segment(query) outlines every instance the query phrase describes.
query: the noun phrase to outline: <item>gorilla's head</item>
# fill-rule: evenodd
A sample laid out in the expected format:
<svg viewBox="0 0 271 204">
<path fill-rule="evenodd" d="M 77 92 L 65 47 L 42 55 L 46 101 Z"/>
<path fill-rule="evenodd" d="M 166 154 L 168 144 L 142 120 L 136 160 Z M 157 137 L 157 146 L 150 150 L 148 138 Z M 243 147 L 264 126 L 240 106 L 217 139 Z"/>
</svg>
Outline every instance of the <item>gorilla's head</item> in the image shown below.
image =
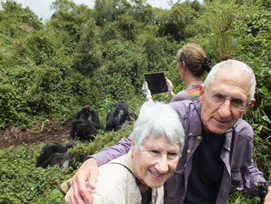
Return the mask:
<svg viewBox="0 0 271 204">
<path fill-rule="evenodd" d="M 129 117 L 128 104 L 123 100 L 122 100 L 117 103 L 115 112 L 119 113 L 118 114 L 118 117 L 120 121 L 120 123 L 126 122 L 124 121 L 128 119 L 126 118 Z"/>
<path fill-rule="evenodd" d="M 91 107 L 89 105 L 85 105 L 82 109 L 81 113 L 81 117 L 80 118 L 84 120 L 90 120 L 92 119 L 88 117 L 91 117 L 91 112 L 93 111 Z"/>
</svg>

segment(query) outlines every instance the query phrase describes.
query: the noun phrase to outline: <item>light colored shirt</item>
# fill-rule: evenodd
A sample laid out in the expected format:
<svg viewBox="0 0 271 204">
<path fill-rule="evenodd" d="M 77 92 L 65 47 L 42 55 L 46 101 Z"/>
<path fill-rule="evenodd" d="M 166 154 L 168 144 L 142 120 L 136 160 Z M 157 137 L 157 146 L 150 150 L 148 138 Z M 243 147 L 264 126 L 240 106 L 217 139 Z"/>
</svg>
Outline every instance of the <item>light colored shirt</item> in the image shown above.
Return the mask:
<svg viewBox="0 0 271 204">
<path fill-rule="evenodd" d="M 129 168 L 133 173 L 131 154 L 130 150 L 127 154 L 116 159 L 115 159 L 108 163 L 99 167 L 99 173 L 97 185 L 95 189 L 88 188 L 92 195 L 94 200 L 94 204 L 141 204 L 142 198 L 139 188 L 136 183 L 135 178 L 128 169 L 121 165 L 122 164 Z M 162 185 L 160 188 L 152 188 L 152 204 L 164 204 L 164 190 Z M 117 165 L 116 163 L 121 163 Z"/>
</svg>

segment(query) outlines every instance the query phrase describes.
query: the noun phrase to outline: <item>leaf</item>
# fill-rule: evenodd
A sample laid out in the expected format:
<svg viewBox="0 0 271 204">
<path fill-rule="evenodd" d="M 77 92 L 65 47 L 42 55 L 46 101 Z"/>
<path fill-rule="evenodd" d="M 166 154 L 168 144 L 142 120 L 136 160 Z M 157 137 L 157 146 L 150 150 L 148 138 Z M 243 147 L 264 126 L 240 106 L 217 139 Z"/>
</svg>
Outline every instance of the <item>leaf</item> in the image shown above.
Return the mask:
<svg viewBox="0 0 271 204">
<path fill-rule="evenodd" d="M 262 117 L 263 120 L 268 122 L 271 123 L 270 119 L 265 115 L 263 116 Z"/>
<path fill-rule="evenodd" d="M 262 130 L 264 126 L 262 125 L 260 125 L 257 129 L 261 131 Z"/>
</svg>

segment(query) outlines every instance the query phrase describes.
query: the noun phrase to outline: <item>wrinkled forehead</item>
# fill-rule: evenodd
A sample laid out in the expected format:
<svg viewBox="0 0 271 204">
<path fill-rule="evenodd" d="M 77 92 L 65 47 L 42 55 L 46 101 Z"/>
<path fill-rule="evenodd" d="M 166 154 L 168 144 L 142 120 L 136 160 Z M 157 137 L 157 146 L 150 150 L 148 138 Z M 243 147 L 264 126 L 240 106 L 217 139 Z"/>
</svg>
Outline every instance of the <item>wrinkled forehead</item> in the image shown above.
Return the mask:
<svg viewBox="0 0 271 204">
<path fill-rule="evenodd" d="M 252 77 L 249 75 L 253 74 L 253 71 L 245 64 L 241 62 L 233 60 L 228 60 L 230 61 L 224 61 L 220 63 L 213 67 L 212 71 L 209 73 L 214 76 L 211 78 L 215 81 L 217 77 L 226 77 L 235 78 L 242 77 L 239 79 L 246 80 Z"/>
<path fill-rule="evenodd" d="M 222 69 L 215 73 L 214 79 L 216 82 L 217 83 L 227 81 L 237 81 L 235 80 L 242 81 L 248 83 L 248 79 L 247 78 L 244 74 L 244 72 L 243 72 L 238 69 L 238 70 L 230 68 L 228 69 Z"/>
<path fill-rule="evenodd" d="M 244 76 L 244 74 L 239 71 L 241 70 L 223 69 L 222 70 L 216 73 L 213 79 L 208 88 L 209 89 L 214 89 L 215 91 L 219 91 L 220 89 L 225 90 L 223 89 L 228 89 L 228 91 L 234 91 L 234 90 L 249 94 L 250 86 L 250 84 L 248 78 Z"/>
</svg>

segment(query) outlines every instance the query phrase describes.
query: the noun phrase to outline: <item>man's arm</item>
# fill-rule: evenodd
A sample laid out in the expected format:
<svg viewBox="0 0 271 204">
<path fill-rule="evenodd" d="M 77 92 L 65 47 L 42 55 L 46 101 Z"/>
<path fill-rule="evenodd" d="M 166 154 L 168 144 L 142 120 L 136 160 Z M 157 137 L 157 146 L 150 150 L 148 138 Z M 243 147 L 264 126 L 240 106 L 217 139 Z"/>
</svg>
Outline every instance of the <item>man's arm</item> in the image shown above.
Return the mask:
<svg viewBox="0 0 271 204">
<path fill-rule="evenodd" d="M 86 187 L 86 182 L 88 182 L 92 189 L 96 187 L 97 178 L 99 173 L 97 164 L 95 160 L 96 159 L 91 158 L 87 160 L 86 160 L 78 170 L 72 179 L 72 184 L 70 188 L 65 197 L 66 202 L 70 204 L 78 204 L 93 203 L 93 199 L 91 195 L 89 193 Z"/>
<path fill-rule="evenodd" d="M 98 166 L 100 166 L 114 159 L 127 153 L 130 149 L 131 139 L 130 141 L 131 135 L 126 139 L 121 139 L 116 145 L 109 147 L 105 148 L 98 153 L 90 156 L 89 158 L 94 158 L 96 161 Z"/>
<path fill-rule="evenodd" d="M 98 166 L 102 165 L 113 159 L 125 154 L 130 150 L 130 140 L 131 134 L 127 139 L 123 139 L 118 142 L 115 146 L 105 148 L 100 152 L 96 154 L 89 157 L 82 165 L 75 174 L 72 179 L 72 185 L 65 198 L 69 204 L 84 204 L 86 200 L 88 203 L 92 203 L 93 199 L 86 187 L 86 182 L 88 182 L 89 186 L 94 189 L 96 186 L 97 178 L 99 173 Z"/>
</svg>

